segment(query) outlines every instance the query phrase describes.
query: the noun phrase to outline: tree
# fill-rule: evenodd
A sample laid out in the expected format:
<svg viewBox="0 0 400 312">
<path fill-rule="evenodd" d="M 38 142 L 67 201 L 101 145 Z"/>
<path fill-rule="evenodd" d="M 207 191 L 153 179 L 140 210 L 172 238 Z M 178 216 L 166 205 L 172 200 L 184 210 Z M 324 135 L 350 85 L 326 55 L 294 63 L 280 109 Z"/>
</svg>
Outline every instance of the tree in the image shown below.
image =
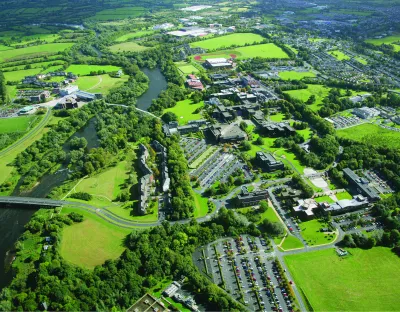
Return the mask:
<svg viewBox="0 0 400 312">
<path fill-rule="evenodd" d="M 0 71 L 0 103 L 2 104 L 6 104 L 7 100 L 7 95 L 6 82 L 5 77 L 2 71 Z"/>
<path fill-rule="evenodd" d="M 265 200 L 261 200 L 259 204 L 259 210 L 261 213 L 266 212 L 269 207 L 267 201 Z"/>
<path fill-rule="evenodd" d="M 196 91 L 192 94 L 191 98 L 194 104 L 195 103 L 199 103 L 203 98 L 203 94 L 201 92 L 197 91 Z"/>
<path fill-rule="evenodd" d="M 258 145 L 263 145 L 264 144 L 263 140 L 261 136 L 260 136 L 256 139 L 255 144 Z"/>
<path fill-rule="evenodd" d="M 270 220 L 266 219 L 265 218 L 261 224 L 262 229 L 267 233 L 273 236 L 275 236 L 280 235 L 284 233 L 284 228 L 282 224 L 278 222 L 271 222 Z"/>
<path fill-rule="evenodd" d="M 178 117 L 175 113 L 171 112 L 167 112 L 161 116 L 162 120 L 166 123 L 168 123 L 172 121 L 178 121 Z"/>
<path fill-rule="evenodd" d="M 70 141 L 70 149 L 73 150 L 77 150 L 82 148 L 84 149 L 86 148 L 88 143 L 87 141 L 84 137 L 78 138 L 80 137 L 73 137 Z"/>
<path fill-rule="evenodd" d="M 308 99 L 306 103 L 307 104 L 311 104 L 315 103 L 316 99 L 316 96 L 315 95 L 311 95 Z"/>
<path fill-rule="evenodd" d="M 243 141 L 240 146 L 241 146 L 241 148 L 245 151 L 250 151 L 251 149 L 251 144 L 247 141 Z"/>
</svg>

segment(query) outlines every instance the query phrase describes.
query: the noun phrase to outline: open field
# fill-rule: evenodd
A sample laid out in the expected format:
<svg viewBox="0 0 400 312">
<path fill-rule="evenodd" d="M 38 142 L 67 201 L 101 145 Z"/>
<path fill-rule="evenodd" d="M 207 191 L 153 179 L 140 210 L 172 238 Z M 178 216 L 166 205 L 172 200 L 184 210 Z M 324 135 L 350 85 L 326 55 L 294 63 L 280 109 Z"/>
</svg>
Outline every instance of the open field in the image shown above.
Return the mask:
<svg viewBox="0 0 400 312">
<path fill-rule="evenodd" d="M 200 108 L 204 106 L 204 101 L 194 104 L 191 99 L 187 99 L 182 101 L 177 102 L 176 106 L 164 110 L 164 113 L 169 112 L 171 112 L 175 113 L 178 117 L 179 124 L 182 125 L 186 124 L 189 120 L 198 120 L 202 118 L 202 115 L 198 113 L 193 113 L 199 108 Z"/>
<path fill-rule="evenodd" d="M 396 52 L 400 50 L 400 35 L 394 35 L 392 36 L 388 36 L 383 38 L 377 39 L 368 39 L 364 41 L 378 46 L 384 44 L 392 44 L 394 47 Z"/>
<path fill-rule="evenodd" d="M 281 246 L 282 248 L 282 249 L 286 250 L 295 249 L 304 248 L 304 246 L 300 240 L 296 237 L 292 235 L 287 235 Z"/>
<path fill-rule="evenodd" d="M 322 99 L 328 95 L 330 88 L 326 87 L 322 85 L 308 85 L 308 88 L 306 89 L 293 90 L 289 91 L 284 91 L 284 93 L 288 94 L 293 98 L 301 100 L 305 102 L 308 100 L 311 95 L 315 95 L 316 99 L 315 103 L 309 105 L 310 108 L 317 111 L 322 103 Z"/>
<path fill-rule="evenodd" d="M 128 33 L 119 37 L 114 41 L 119 42 L 123 42 L 127 41 L 131 39 L 145 37 L 143 36 L 148 36 L 153 34 L 156 32 L 153 30 L 139 30 L 135 32 Z"/>
<path fill-rule="evenodd" d="M 287 256 L 284 258 L 298 288 L 304 292 L 314 311 L 398 311 L 398 299 L 400 295 L 400 289 L 398 285 L 398 277 L 400 273 L 400 264 L 399 257 L 392 253 L 389 248 L 375 247 L 369 250 L 350 249 L 351 255 L 341 259 L 337 254 L 334 249 L 330 249 Z"/>
<path fill-rule="evenodd" d="M 203 41 L 195 42 L 190 44 L 191 47 L 200 47 L 204 49 L 222 49 L 231 47 L 232 45 L 241 46 L 245 46 L 246 44 L 261 43 L 264 39 L 263 37 L 257 34 L 249 33 L 236 33 L 214 38 L 208 39 Z"/>
<path fill-rule="evenodd" d="M 123 240 L 132 230 L 121 228 L 109 223 L 95 215 L 84 211 L 72 208 L 63 208 L 62 213 L 65 214 L 72 212 L 76 212 L 84 215 L 84 221 L 68 226 L 63 229 L 60 249 L 60 253 L 65 260 L 71 263 L 84 268 L 92 269 L 97 265 L 102 265 L 106 260 L 118 258 L 124 250 Z"/>
<path fill-rule="evenodd" d="M 41 68 L 31 68 L 33 69 L 21 70 L 8 72 L 4 72 L 4 76 L 7 82 L 8 81 L 20 81 L 26 76 L 31 76 L 39 74 L 41 72 Z"/>
<path fill-rule="evenodd" d="M 317 76 L 313 73 L 309 72 L 305 72 L 287 71 L 283 71 L 285 72 L 280 72 L 279 75 L 283 80 L 299 80 L 306 77 L 315 77 Z"/>
<path fill-rule="evenodd" d="M 70 65 L 66 70 L 66 72 L 71 72 L 77 75 L 81 75 L 83 76 L 88 75 L 92 72 L 104 71 L 108 73 L 117 71 L 122 68 L 116 66 L 108 65 Z"/>
<path fill-rule="evenodd" d="M 211 53 L 208 53 L 200 55 L 194 56 L 194 60 L 199 56 L 202 58 L 198 61 L 202 62 L 206 59 L 211 58 L 230 58 L 233 56 L 240 60 L 245 59 L 257 57 L 268 58 L 278 58 L 285 59 L 289 56 L 279 47 L 272 43 L 266 43 L 268 44 L 263 44 L 244 47 L 236 48 L 232 50 L 223 50 Z"/>
<path fill-rule="evenodd" d="M 44 34 L 26 35 L 28 36 L 17 37 L 17 42 L 14 42 L 10 45 L 14 46 L 18 45 L 27 44 L 40 40 L 41 41 L 45 41 L 48 43 L 52 43 L 60 38 L 60 36 L 56 34 L 46 34 L 42 33 Z"/>
<path fill-rule="evenodd" d="M 52 43 L 48 44 L 41 45 L 28 47 L 19 49 L 15 49 L 3 51 L 0 55 L 0 62 L 9 61 L 20 59 L 26 57 L 39 56 L 43 56 L 60 52 L 65 50 L 69 48 L 74 44 L 71 43 Z"/>
<path fill-rule="evenodd" d="M 333 56 L 340 61 L 345 60 L 349 60 L 350 58 L 349 56 L 339 50 L 333 50 L 335 51 L 330 51 L 327 53 Z"/>
<path fill-rule="evenodd" d="M 149 47 L 141 46 L 135 42 L 126 42 L 124 43 L 120 43 L 109 47 L 112 52 L 140 52 L 149 49 Z"/>
<path fill-rule="evenodd" d="M 84 76 L 79 78 L 75 83 L 80 89 L 84 91 L 88 91 L 94 93 L 101 93 L 106 94 L 109 90 L 122 84 L 129 80 L 129 75 L 125 75 L 120 78 L 112 78 L 107 73 L 103 75 L 95 76 Z"/>
<path fill-rule="evenodd" d="M 393 148 L 400 148 L 400 133 L 386 129 L 374 124 L 367 124 L 369 123 L 341 130 L 337 130 L 337 135 L 340 137 L 345 138 L 372 145 Z"/>
<path fill-rule="evenodd" d="M 207 201 L 208 203 L 208 198 L 203 197 L 199 194 L 195 192 L 193 192 L 195 203 L 194 218 L 204 217 L 208 212 L 208 208 Z"/>
<path fill-rule="evenodd" d="M 24 117 L 6 118 L 1 118 L 0 121 L 0 134 L 4 133 L 17 132 L 25 132 L 29 128 L 31 124 L 36 118 L 41 118 L 38 116 L 22 116 Z"/>
<path fill-rule="evenodd" d="M 98 12 L 97 12 L 95 16 L 88 18 L 91 20 L 103 21 L 114 20 L 136 17 L 142 14 L 146 11 L 145 8 L 141 7 L 118 7 L 120 8 L 112 9 L 108 9 Z"/>
<path fill-rule="evenodd" d="M 0 43 L 0 51 L 12 50 L 13 48 L 8 46 L 2 45 Z"/>
<path fill-rule="evenodd" d="M 193 74 L 193 73 L 195 74 L 199 72 L 199 71 L 196 67 L 189 63 L 183 61 L 181 62 L 175 62 L 175 64 L 180 72 L 184 75 Z"/>
<path fill-rule="evenodd" d="M 311 246 L 325 244 L 334 242 L 336 235 L 337 234 L 333 234 L 333 238 L 328 234 L 320 231 L 321 228 L 328 228 L 327 224 L 322 223 L 315 219 L 315 220 L 308 221 L 300 223 L 301 234 L 304 239 L 307 243 L 307 244 Z"/>
</svg>

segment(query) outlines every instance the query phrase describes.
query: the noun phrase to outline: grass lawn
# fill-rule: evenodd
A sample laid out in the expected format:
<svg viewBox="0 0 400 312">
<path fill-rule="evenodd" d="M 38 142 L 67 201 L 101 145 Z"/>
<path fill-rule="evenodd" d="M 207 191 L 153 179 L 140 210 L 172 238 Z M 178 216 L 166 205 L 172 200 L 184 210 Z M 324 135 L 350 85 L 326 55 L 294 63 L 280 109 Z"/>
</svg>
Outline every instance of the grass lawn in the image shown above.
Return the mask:
<svg viewBox="0 0 400 312">
<path fill-rule="evenodd" d="M 180 101 L 173 107 L 164 110 L 164 113 L 168 112 L 172 112 L 176 114 L 178 117 L 179 124 L 182 125 L 187 124 L 188 121 L 193 120 L 198 120 L 202 118 L 202 115 L 199 113 L 194 113 L 197 109 L 202 107 L 204 106 L 204 102 L 202 101 L 198 103 L 194 104 L 191 99 L 185 99 L 187 100 Z"/>
<path fill-rule="evenodd" d="M 284 257 L 286 263 L 298 288 L 304 292 L 314 311 L 398 311 L 398 299 L 400 295 L 400 289 L 398 285 L 398 277 L 400 273 L 400 264 L 399 257 L 392 253 L 390 249 L 382 247 L 375 247 L 369 250 L 353 249 L 349 250 L 352 255 L 344 258 L 338 257 L 334 249 L 303 253 Z"/>
<path fill-rule="evenodd" d="M 332 204 L 336 201 L 332 200 L 329 196 L 323 196 L 319 197 L 317 197 L 316 196 L 315 201 L 319 203 L 325 202 L 329 202 L 328 203 Z"/>
<path fill-rule="evenodd" d="M 90 75 L 91 72 L 106 71 L 104 72 L 108 73 L 117 71 L 122 68 L 116 66 L 108 65 L 77 65 L 75 64 L 70 66 L 64 71 L 69 72 L 71 72 L 77 75 L 85 76 L 86 75 Z"/>
<path fill-rule="evenodd" d="M 113 52 L 140 52 L 149 49 L 149 47 L 141 46 L 135 42 L 123 42 L 125 43 L 120 43 L 109 47 L 112 53 Z"/>
<path fill-rule="evenodd" d="M 185 62 L 176 62 L 175 64 L 180 72 L 184 75 L 193 74 L 193 73 L 195 74 L 199 72 L 199 71 L 196 67 L 189 63 Z"/>
<path fill-rule="evenodd" d="M 378 46 L 384 44 L 391 44 L 396 52 L 400 51 L 400 45 L 398 44 L 400 41 L 400 35 L 392 35 L 394 36 L 390 36 L 379 39 L 369 39 L 365 41 L 368 43 L 370 43 Z"/>
<path fill-rule="evenodd" d="M 124 42 L 130 40 L 128 39 L 138 38 L 154 34 L 156 32 L 153 30 L 141 30 L 143 31 L 138 31 L 129 33 L 121 36 L 116 39 L 115 41 L 118 42 Z"/>
<path fill-rule="evenodd" d="M 39 56 L 43 56 L 60 52 L 65 50 L 71 47 L 74 43 L 52 43 L 48 44 L 41 45 L 28 47 L 19 49 L 15 49 L 3 51 L 0 55 L 0 62 L 9 61 L 19 59 L 26 57 Z"/>
<path fill-rule="evenodd" d="M 222 49 L 231 47 L 232 45 L 243 46 L 247 44 L 259 43 L 265 39 L 258 34 L 248 33 L 236 33 L 214 38 L 196 42 L 190 44 L 191 47 L 200 47 L 204 49 Z"/>
<path fill-rule="evenodd" d="M 279 157 L 284 163 L 288 165 L 291 170 L 292 168 L 292 166 L 290 166 L 289 162 L 293 165 L 296 170 L 301 174 L 303 174 L 305 166 L 303 166 L 294 154 L 283 149 L 276 152 L 275 155 Z"/>
<path fill-rule="evenodd" d="M 88 91 L 94 93 L 101 93 L 106 94 L 109 90 L 122 84 L 129 80 L 129 75 L 124 75 L 120 78 L 113 78 L 106 74 L 103 75 L 95 76 L 87 76 L 79 77 L 75 84 L 78 85 L 79 89 L 84 91 Z"/>
<path fill-rule="evenodd" d="M 285 115 L 281 113 L 276 113 L 278 114 L 270 115 L 268 117 L 271 121 L 278 122 L 285 120 Z"/>
<path fill-rule="evenodd" d="M 35 119 L 39 117 L 40 118 L 39 116 L 22 116 L 24 117 L 6 118 L 1 118 L 0 121 L 0 133 L 21 132 L 25 132 L 29 128 L 31 124 Z"/>
<path fill-rule="evenodd" d="M 12 47 L 11 47 L 3 45 L 0 44 L 0 51 L 12 50 L 14 48 Z"/>
<path fill-rule="evenodd" d="M 110 203 L 121 191 L 121 186 L 128 177 L 128 173 L 129 167 L 128 161 L 124 160 L 119 162 L 117 166 L 110 168 L 99 174 L 90 177 L 85 179 L 75 187 L 75 192 L 84 192 L 101 197 L 105 198 Z"/>
<path fill-rule="evenodd" d="M 66 214 L 74 211 L 84 215 L 85 218 L 83 222 L 67 226 L 63 229 L 60 249 L 60 253 L 66 261 L 81 267 L 92 269 L 97 265 L 102 265 L 106 260 L 118 258 L 124 250 L 123 240 L 131 231 L 131 230 L 118 227 L 106 221 L 91 213 L 72 208 L 63 208 L 62 213 Z"/>
<path fill-rule="evenodd" d="M 311 246 L 324 244 L 331 243 L 335 240 L 337 234 L 333 234 L 333 239 L 329 234 L 321 232 L 320 231 L 321 228 L 327 228 L 328 224 L 322 223 L 318 220 L 310 220 L 312 221 L 308 221 L 300 223 L 301 234 L 305 241 L 307 241 L 307 244 Z"/>
<path fill-rule="evenodd" d="M 314 73 L 310 72 L 305 72 L 287 71 L 282 71 L 284 72 L 280 72 L 279 75 L 283 80 L 299 80 L 306 77 L 316 77 L 316 75 Z"/>
<path fill-rule="evenodd" d="M 328 95 L 330 88 L 326 87 L 322 85 L 308 85 L 307 89 L 294 90 L 288 91 L 284 91 L 284 93 L 288 94 L 293 98 L 301 100 L 305 102 L 308 100 L 311 95 L 315 95 L 316 99 L 315 103 L 311 105 L 309 105 L 310 108 L 314 110 L 318 110 L 319 109 L 321 104 L 322 104 L 322 99 Z"/>
<path fill-rule="evenodd" d="M 368 64 L 367 60 L 366 60 L 363 58 L 358 56 L 354 58 L 359 62 L 364 65 L 367 65 Z"/>
<path fill-rule="evenodd" d="M 207 202 L 208 204 L 208 198 L 203 197 L 199 194 L 195 192 L 193 192 L 195 203 L 194 218 L 204 217 L 208 212 L 208 207 Z"/>
<path fill-rule="evenodd" d="M 42 69 L 40 68 L 31 68 L 33 69 L 21 70 L 14 71 L 8 72 L 4 72 L 4 76 L 7 82 L 8 81 L 16 81 L 20 82 L 25 76 L 31 76 L 36 75 L 40 73 Z"/>
<path fill-rule="evenodd" d="M 339 200 L 348 199 L 352 199 L 353 197 L 346 191 L 341 193 L 336 194 L 337 199 Z"/>
<path fill-rule="evenodd" d="M 340 61 L 345 60 L 349 60 L 350 58 L 349 56 L 339 50 L 333 50 L 335 51 L 330 51 L 327 53 L 333 56 Z"/>
<path fill-rule="evenodd" d="M 295 249 L 304 248 L 304 246 L 300 240 L 296 237 L 292 235 L 287 235 L 281 246 L 282 249 L 286 250 Z"/>
<path fill-rule="evenodd" d="M 341 130 L 337 130 L 337 135 L 340 137 L 345 138 L 364 143 L 379 146 L 393 148 L 400 148 L 400 133 L 386 129 L 374 124 L 367 123 L 353 127 Z"/>
</svg>

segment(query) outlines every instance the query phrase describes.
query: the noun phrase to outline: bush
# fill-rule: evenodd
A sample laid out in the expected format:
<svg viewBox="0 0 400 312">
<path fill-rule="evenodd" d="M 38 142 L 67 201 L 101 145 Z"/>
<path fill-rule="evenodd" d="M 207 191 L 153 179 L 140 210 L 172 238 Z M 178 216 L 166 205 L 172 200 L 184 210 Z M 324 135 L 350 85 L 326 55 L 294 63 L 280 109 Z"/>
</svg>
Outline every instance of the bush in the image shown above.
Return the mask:
<svg viewBox="0 0 400 312">
<path fill-rule="evenodd" d="M 72 221 L 77 222 L 82 222 L 84 219 L 83 215 L 79 214 L 80 213 L 71 212 L 68 216 Z"/>
<path fill-rule="evenodd" d="M 86 201 L 88 201 L 92 200 L 93 196 L 85 192 L 78 192 L 71 194 L 69 197 L 71 198 L 78 199 Z"/>
</svg>

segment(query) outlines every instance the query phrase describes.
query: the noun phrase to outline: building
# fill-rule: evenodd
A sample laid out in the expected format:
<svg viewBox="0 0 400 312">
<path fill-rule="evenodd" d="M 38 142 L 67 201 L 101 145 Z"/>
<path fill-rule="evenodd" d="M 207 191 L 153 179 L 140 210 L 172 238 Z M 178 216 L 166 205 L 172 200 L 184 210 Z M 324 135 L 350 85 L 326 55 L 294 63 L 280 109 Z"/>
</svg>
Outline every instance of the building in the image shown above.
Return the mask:
<svg viewBox="0 0 400 312">
<path fill-rule="evenodd" d="M 37 109 L 33 106 L 26 106 L 19 110 L 17 114 L 20 115 L 24 115 L 33 114 L 36 110 Z"/>
<path fill-rule="evenodd" d="M 211 59 L 206 59 L 204 66 L 210 69 L 227 68 L 232 68 L 233 64 L 225 58 L 215 58 Z"/>
<path fill-rule="evenodd" d="M 357 95 L 353 97 L 349 98 L 350 101 L 354 103 L 358 103 L 364 101 L 366 98 L 371 96 L 371 94 L 364 94 L 362 95 Z"/>
<path fill-rule="evenodd" d="M 163 192 L 167 192 L 170 188 L 170 180 L 168 168 L 167 163 L 168 159 L 167 150 L 161 143 L 154 139 L 153 144 L 154 148 L 158 153 L 160 157 L 161 166 L 161 184 Z"/>
<path fill-rule="evenodd" d="M 210 126 L 209 131 L 210 131 L 213 138 L 216 142 L 224 143 L 227 142 L 235 142 L 242 141 L 247 139 L 247 134 L 243 131 L 242 131 L 238 125 L 234 124 L 221 124 L 219 125 L 214 125 Z"/>
<path fill-rule="evenodd" d="M 247 188 L 246 187 L 242 187 L 242 191 L 241 192 L 236 198 L 236 205 L 239 207 L 245 207 L 257 205 L 261 202 L 259 201 L 266 200 L 268 197 L 268 190 L 259 190 L 251 192 L 248 192 Z"/>
<path fill-rule="evenodd" d="M 380 113 L 378 109 L 366 107 L 362 107 L 360 108 L 354 108 L 353 110 L 353 114 L 363 119 L 369 119 L 374 117 L 379 116 Z"/>
<path fill-rule="evenodd" d="M 273 155 L 272 154 L 259 151 L 259 152 L 256 153 L 256 157 L 255 162 L 258 166 L 264 170 L 271 172 L 271 171 L 282 170 L 284 169 L 284 165 L 282 161 L 277 161 Z"/>
<path fill-rule="evenodd" d="M 191 133 L 200 131 L 200 128 L 198 124 L 194 123 L 190 124 L 188 124 L 184 126 L 181 126 L 177 127 L 177 130 L 181 135 Z"/>
<path fill-rule="evenodd" d="M 131 307 L 126 310 L 126 312 L 156 312 L 154 311 L 160 312 L 164 312 L 171 311 L 167 308 L 166 308 L 161 298 L 156 298 L 151 295 L 147 293 L 146 294 L 134 303 Z"/>
<path fill-rule="evenodd" d="M 69 86 L 63 89 L 60 89 L 60 95 L 63 96 L 70 95 L 75 92 L 79 91 L 79 90 L 78 86 Z"/>
<path fill-rule="evenodd" d="M 78 90 L 75 94 L 77 97 L 78 98 L 85 101 L 92 101 L 96 99 L 101 97 L 99 95 L 87 92 Z"/>
<path fill-rule="evenodd" d="M 163 295 L 169 297 L 173 297 L 176 293 L 181 287 L 181 284 L 175 281 L 174 281 L 163 291 Z"/>
<path fill-rule="evenodd" d="M 150 197 L 151 187 L 154 177 L 152 170 L 148 166 L 146 162 L 148 157 L 149 157 L 149 153 L 147 149 L 143 144 L 139 144 L 139 150 L 141 151 L 141 155 L 139 161 L 139 167 L 142 172 L 142 176 L 139 181 L 139 212 L 142 216 L 145 214 L 148 206 L 148 202 Z"/>
<path fill-rule="evenodd" d="M 331 215 L 334 215 L 346 213 L 361 209 L 367 207 L 369 204 L 369 200 L 361 195 L 357 195 L 352 199 L 348 199 L 340 200 L 333 204 L 325 203 L 321 205 L 325 214 L 331 213 Z"/>
<path fill-rule="evenodd" d="M 353 171 L 349 168 L 346 168 L 343 170 L 344 176 L 349 182 L 352 187 L 356 189 L 358 193 L 360 193 L 371 201 L 376 201 L 380 200 L 380 196 L 379 195 L 375 189 L 369 186 L 369 183 L 367 179 L 361 178 Z"/>
<path fill-rule="evenodd" d="M 295 129 L 288 124 L 283 122 L 276 123 L 272 122 L 263 122 L 261 126 L 260 127 L 262 132 L 266 135 L 270 137 L 277 137 L 294 135 L 296 133 Z"/>
<path fill-rule="evenodd" d="M 318 204 L 315 200 L 310 198 L 311 199 L 307 199 L 303 200 L 303 199 L 298 200 L 298 205 L 293 207 L 294 216 L 295 215 L 302 219 L 309 220 L 314 218 L 314 211 L 320 208 Z"/>
<path fill-rule="evenodd" d="M 186 83 L 189 88 L 195 90 L 203 91 L 204 89 L 204 87 L 201 81 L 194 75 L 188 75 L 189 80 L 188 78 L 186 81 Z"/>
</svg>

